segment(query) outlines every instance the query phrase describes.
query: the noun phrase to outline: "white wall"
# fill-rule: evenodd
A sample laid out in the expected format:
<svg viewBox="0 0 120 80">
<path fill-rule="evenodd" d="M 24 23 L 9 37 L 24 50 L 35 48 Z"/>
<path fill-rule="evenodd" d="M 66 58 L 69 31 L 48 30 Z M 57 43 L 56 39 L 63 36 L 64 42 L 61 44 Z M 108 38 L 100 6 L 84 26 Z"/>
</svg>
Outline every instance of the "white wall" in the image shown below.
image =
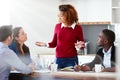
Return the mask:
<svg viewBox="0 0 120 80">
<path fill-rule="evenodd" d="M 0 26 L 3 25 L 9 25 L 10 23 L 10 10 L 9 12 L 10 9 L 9 0 L 0 0 Z"/>
<path fill-rule="evenodd" d="M 79 21 L 82 22 L 95 22 L 99 21 L 97 22 L 104 21 L 111 21 L 111 0 L 63 0 L 64 3 L 69 3 L 73 5 L 74 5 L 77 10 L 79 15 L 78 14 L 79 18 Z"/>
<path fill-rule="evenodd" d="M 50 1 L 46 0 L 12 0 L 11 5 L 12 9 L 11 10 L 11 22 L 13 25 L 14 26 L 22 26 L 27 33 L 28 35 L 28 41 L 26 41 L 26 43 L 30 48 L 32 54 L 43 53 L 54 53 L 55 50 L 54 49 L 44 48 L 39 47 L 34 44 L 37 41 L 42 41 L 46 42 L 51 41 L 53 34 L 55 24 L 59 21 L 57 21 L 57 17 L 58 7 L 59 1 L 55 0 Z"/>
</svg>

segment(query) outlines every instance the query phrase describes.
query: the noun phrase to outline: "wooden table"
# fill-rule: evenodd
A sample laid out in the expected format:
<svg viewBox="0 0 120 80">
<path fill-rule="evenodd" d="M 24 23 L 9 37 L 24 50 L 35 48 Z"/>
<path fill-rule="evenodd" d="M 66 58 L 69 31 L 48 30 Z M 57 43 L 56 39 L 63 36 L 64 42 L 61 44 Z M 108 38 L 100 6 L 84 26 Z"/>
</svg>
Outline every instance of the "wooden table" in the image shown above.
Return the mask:
<svg viewBox="0 0 120 80">
<path fill-rule="evenodd" d="M 55 72 L 34 72 L 28 75 L 25 75 L 21 74 L 25 77 L 24 80 L 116 80 L 116 73 L 114 72 L 102 72 L 98 73 L 92 72 L 70 72 L 62 71 L 59 71 Z"/>
<path fill-rule="evenodd" d="M 65 80 L 63 79 L 70 80 L 116 80 L 116 73 L 112 72 L 103 72 L 99 73 L 91 72 L 71 72 L 60 71 L 56 72 L 44 73 L 41 73 L 35 72 L 31 74 L 31 76 L 37 78 L 41 78 L 42 77 L 48 79 L 46 78 L 50 78 L 47 80 L 51 79 L 50 80 L 58 79 Z"/>
</svg>

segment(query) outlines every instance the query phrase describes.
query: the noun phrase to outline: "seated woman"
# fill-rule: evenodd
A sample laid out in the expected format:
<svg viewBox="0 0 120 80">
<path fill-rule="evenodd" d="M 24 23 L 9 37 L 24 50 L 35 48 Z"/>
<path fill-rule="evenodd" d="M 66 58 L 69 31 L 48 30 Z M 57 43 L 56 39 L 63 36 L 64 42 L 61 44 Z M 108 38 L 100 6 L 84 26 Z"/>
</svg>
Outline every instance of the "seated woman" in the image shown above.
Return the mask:
<svg viewBox="0 0 120 80">
<path fill-rule="evenodd" d="M 18 56 L 21 60 L 21 61 L 27 65 L 32 64 L 32 60 L 30 56 L 30 52 L 28 47 L 26 46 L 24 42 L 27 40 L 27 35 L 24 31 L 22 27 L 15 27 L 13 30 L 13 40 L 11 44 L 10 43 L 9 48 L 13 50 Z M 19 75 L 21 74 L 11 73 L 9 77 L 9 80 L 24 80 L 24 76 Z"/>
<path fill-rule="evenodd" d="M 10 43 L 9 48 L 13 50 L 24 63 L 28 65 L 29 64 L 33 61 L 32 60 L 30 56 L 30 52 L 29 49 L 24 43 L 27 39 L 27 35 L 24 31 L 22 27 L 15 27 L 13 30 L 13 40 L 11 44 Z"/>
</svg>

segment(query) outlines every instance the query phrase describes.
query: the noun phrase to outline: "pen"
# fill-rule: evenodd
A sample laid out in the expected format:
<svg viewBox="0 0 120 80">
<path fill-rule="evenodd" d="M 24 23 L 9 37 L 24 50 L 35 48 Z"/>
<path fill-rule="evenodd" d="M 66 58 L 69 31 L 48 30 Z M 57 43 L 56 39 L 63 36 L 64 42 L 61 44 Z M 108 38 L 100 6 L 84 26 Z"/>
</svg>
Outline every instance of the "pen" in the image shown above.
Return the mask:
<svg viewBox="0 0 120 80">
<path fill-rule="evenodd" d="M 74 60 L 75 65 L 77 65 L 77 64 Z"/>
</svg>

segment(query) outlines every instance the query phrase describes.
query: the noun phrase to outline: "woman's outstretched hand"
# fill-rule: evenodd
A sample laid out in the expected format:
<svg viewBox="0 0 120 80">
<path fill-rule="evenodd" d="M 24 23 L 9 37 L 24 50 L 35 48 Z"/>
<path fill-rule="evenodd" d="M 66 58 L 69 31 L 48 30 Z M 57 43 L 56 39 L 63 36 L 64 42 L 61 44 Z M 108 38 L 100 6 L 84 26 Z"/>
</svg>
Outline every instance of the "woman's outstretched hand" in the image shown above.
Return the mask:
<svg viewBox="0 0 120 80">
<path fill-rule="evenodd" d="M 36 42 L 35 45 L 42 47 L 48 46 L 45 44 L 47 43 L 42 42 Z"/>
</svg>

